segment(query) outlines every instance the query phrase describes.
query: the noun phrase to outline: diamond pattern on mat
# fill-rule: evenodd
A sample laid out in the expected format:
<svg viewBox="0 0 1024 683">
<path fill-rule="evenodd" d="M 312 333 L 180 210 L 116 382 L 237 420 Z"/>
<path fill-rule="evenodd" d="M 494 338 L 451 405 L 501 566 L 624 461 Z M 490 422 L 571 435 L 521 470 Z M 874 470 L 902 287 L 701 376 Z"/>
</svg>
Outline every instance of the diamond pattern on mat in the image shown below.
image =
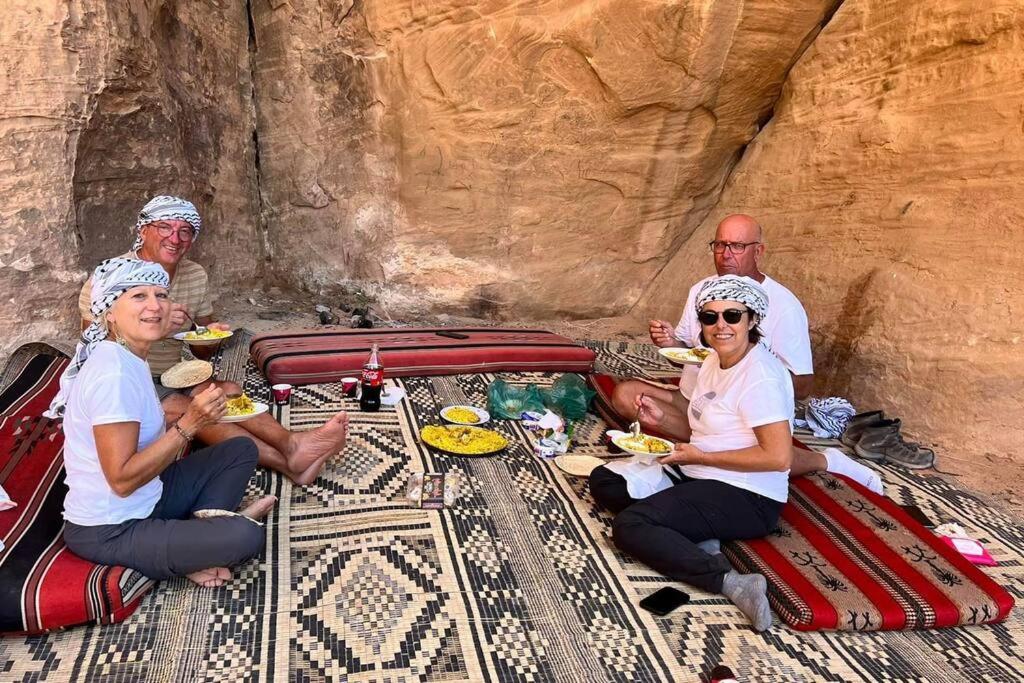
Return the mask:
<svg viewBox="0 0 1024 683">
<path fill-rule="evenodd" d="M 639 663 L 636 653 L 635 640 L 636 635 L 604 616 L 594 613 L 591 620 L 588 635 L 599 657 L 608 669 L 623 675 L 627 680 L 631 678 L 630 674 L 634 672 Z"/>
<path fill-rule="evenodd" d="M 550 556 L 555 566 L 575 576 L 581 576 L 589 564 L 588 552 L 576 542 L 565 536 L 561 531 L 555 530 L 548 535 L 545 544 L 545 550 Z"/>
<path fill-rule="evenodd" d="M 293 550 L 293 584 L 299 599 L 292 614 L 298 629 L 294 641 L 293 668 L 299 680 L 322 677 L 337 680 L 420 680 L 420 674 L 437 661 L 447 659 L 449 669 L 464 656 L 457 642 L 445 635 L 451 633 L 452 619 L 446 609 L 451 596 L 438 585 L 440 574 L 432 536 L 382 530 L 377 535 L 346 538 L 341 549 L 332 538 L 317 539 Z"/>
<path fill-rule="evenodd" d="M 505 568 L 507 560 L 498 542 L 482 528 L 474 527 L 463 542 L 465 557 L 485 572 L 496 579 L 500 577 Z"/>
<path fill-rule="evenodd" d="M 495 625 L 492 640 L 495 654 L 506 663 L 509 668 L 519 676 L 528 681 L 537 680 L 541 672 L 537 665 L 537 661 L 544 658 L 545 654 L 542 644 L 533 645 L 537 634 L 531 634 L 522 622 L 510 616 L 500 618 Z"/>
</svg>

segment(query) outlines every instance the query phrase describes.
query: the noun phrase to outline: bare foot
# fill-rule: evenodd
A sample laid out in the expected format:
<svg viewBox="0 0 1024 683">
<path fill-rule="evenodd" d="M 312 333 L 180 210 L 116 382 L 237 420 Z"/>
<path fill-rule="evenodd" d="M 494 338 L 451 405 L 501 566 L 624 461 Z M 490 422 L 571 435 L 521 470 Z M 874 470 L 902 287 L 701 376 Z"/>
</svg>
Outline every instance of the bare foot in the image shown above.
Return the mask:
<svg viewBox="0 0 1024 683">
<path fill-rule="evenodd" d="M 255 501 L 239 512 L 240 514 L 256 521 L 261 520 L 266 517 L 273 508 L 277 501 L 275 496 L 269 495 L 261 498 Z"/>
<path fill-rule="evenodd" d="M 285 455 L 289 469 L 299 477 L 305 478 L 308 471 L 319 461 L 321 466 L 325 457 L 336 453 L 343 449 L 347 438 L 348 415 L 343 411 L 336 414 L 322 426 L 314 430 L 303 432 L 293 432 L 290 438 L 289 451 Z M 298 483 L 296 477 L 291 478 Z M 315 477 L 316 471 L 311 476 Z"/>
<path fill-rule="evenodd" d="M 187 578 L 200 586 L 210 588 L 222 586 L 231 578 L 231 572 L 226 568 L 220 566 L 201 570 L 188 574 Z"/>
<path fill-rule="evenodd" d="M 317 477 L 331 453 L 327 453 L 318 459 L 306 470 L 298 474 L 290 474 L 289 476 L 295 485 L 304 486 L 312 483 Z"/>
</svg>

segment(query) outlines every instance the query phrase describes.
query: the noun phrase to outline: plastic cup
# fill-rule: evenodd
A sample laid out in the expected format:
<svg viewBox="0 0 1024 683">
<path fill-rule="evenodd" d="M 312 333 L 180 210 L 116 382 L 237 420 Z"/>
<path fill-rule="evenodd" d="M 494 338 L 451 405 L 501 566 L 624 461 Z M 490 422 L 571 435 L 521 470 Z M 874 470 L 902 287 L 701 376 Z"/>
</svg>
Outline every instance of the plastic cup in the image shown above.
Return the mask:
<svg viewBox="0 0 1024 683">
<path fill-rule="evenodd" d="M 271 388 L 274 401 L 279 405 L 285 405 L 289 403 L 291 394 L 293 387 L 289 384 L 274 384 Z"/>
<path fill-rule="evenodd" d="M 345 397 L 353 398 L 356 396 L 359 383 L 359 379 L 355 377 L 343 377 L 341 380 L 343 393 Z"/>
</svg>

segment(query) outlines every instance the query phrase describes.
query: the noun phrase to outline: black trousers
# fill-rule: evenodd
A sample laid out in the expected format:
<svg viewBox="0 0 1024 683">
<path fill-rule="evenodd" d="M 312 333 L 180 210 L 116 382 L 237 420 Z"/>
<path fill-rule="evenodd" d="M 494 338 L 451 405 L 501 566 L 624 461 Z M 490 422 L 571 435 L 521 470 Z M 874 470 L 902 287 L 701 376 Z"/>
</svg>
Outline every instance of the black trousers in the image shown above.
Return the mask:
<svg viewBox="0 0 1024 683">
<path fill-rule="evenodd" d="M 240 503 L 247 484 L 256 467 L 258 453 L 254 442 L 246 437 L 237 437 L 193 453 L 167 467 L 160 475 L 163 485 L 161 497 L 148 518 L 111 525 L 82 526 L 66 521 L 64 537 L 69 549 L 76 554 L 98 564 L 128 566 L 153 579 L 164 579 L 214 567 L 229 567 L 257 555 L 265 546 L 265 529 L 251 520 L 238 515 L 197 519 L 191 516 L 194 511 L 206 509 L 235 511 Z"/>
<path fill-rule="evenodd" d="M 613 523 L 613 541 L 619 549 L 670 578 L 687 583 L 709 592 L 720 593 L 724 576 L 732 567 L 723 555 L 709 555 L 695 544 L 709 539 L 732 540 L 764 537 L 775 529 L 783 503 L 719 481 L 682 478 L 675 486 L 638 501 L 629 496 L 624 478 L 602 466 L 593 471 L 589 480 L 592 497 L 601 505 L 616 514 Z"/>
</svg>

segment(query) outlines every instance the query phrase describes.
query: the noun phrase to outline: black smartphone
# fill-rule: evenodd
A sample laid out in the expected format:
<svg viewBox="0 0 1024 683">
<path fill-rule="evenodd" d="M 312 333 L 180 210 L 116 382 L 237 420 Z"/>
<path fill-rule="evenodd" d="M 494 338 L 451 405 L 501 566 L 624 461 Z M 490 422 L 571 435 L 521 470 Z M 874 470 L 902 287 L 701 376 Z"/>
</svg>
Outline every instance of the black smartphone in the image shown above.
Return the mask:
<svg viewBox="0 0 1024 683">
<path fill-rule="evenodd" d="M 918 522 L 923 526 L 930 529 L 936 526 L 934 522 L 930 520 L 920 508 L 918 505 L 901 505 L 900 507 L 913 519 Z"/>
<path fill-rule="evenodd" d="M 464 333 L 457 332 L 451 331 L 438 331 L 434 333 L 438 336 L 462 340 L 469 339 L 469 335 Z"/>
<path fill-rule="evenodd" d="M 665 616 L 677 608 L 689 602 L 690 595 L 673 587 L 665 587 L 642 599 L 639 603 L 640 607 L 653 613 L 659 616 Z"/>
</svg>

